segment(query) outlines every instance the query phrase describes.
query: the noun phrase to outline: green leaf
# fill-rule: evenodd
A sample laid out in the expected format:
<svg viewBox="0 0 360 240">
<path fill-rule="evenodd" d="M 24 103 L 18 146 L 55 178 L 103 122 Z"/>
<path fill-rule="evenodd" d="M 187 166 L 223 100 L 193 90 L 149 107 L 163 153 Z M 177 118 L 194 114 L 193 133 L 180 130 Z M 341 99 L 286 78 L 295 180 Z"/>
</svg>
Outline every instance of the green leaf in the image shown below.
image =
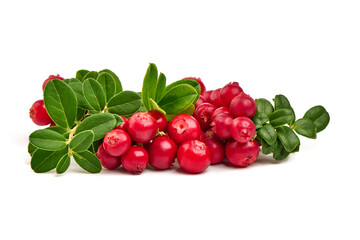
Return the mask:
<svg viewBox="0 0 360 240">
<path fill-rule="evenodd" d="M 72 82 L 68 84 L 73 90 L 75 93 L 77 99 L 78 105 L 80 108 L 88 110 L 92 110 L 93 109 L 88 103 L 83 94 L 83 84 L 80 82 Z"/>
<path fill-rule="evenodd" d="M 116 89 L 115 81 L 113 77 L 108 73 L 107 72 L 103 72 L 98 76 L 97 80 L 101 85 L 103 88 L 105 95 L 106 102 L 110 102 L 108 101 L 115 95 Z"/>
<path fill-rule="evenodd" d="M 278 139 L 275 143 L 273 153 L 273 158 L 278 161 L 283 160 L 288 157 L 290 153 L 286 151 L 282 143 L 279 138 Z"/>
<path fill-rule="evenodd" d="M 83 81 L 85 76 L 86 76 L 86 74 L 90 73 L 88 72 L 90 71 L 86 70 L 82 69 L 84 70 L 78 70 L 76 73 L 76 79 L 80 80 L 78 81 Z"/>
<path fill-rule="evenodd" d="M 263 138 L 261 142 L 262 144 L 262 146 L 261 146 L 263 154 L 267 155 L 268 154 L 272 153 L 274 150 L 275 144 L 269 145 Z"/>
<path fill-rule="evenodd" d="M 192 116 L 195 110 L 195 107 L 192 103 L 188 108 L 183 111 L 173 114 L 169 114 L 165 115 L 167 121 L 169 122 L 178 115 L 183 114 L 187 114 Z"/>
<path fill-rule="evenodd" d="M 77 112 L 76 121 L 78 122 L 82 120 L 85 114 L 85 110 L 81 108 L 78 108 Z"/>
<path fill-rule="evenodd" d="M 295 120 L 295 113 L 293 109 L 290 104 L 289 100 L 283 95 L 279 94 L 280 95 L 276 95 L 274 100 L 275 106 L 275 110 L 284 109 L 288 109 L 292 111 L 294 116 L 294 119 L 289 122 L 292 125 Z"/>
<path fill-rule="evenodd" d="M 98 75 L 98 72 L 94 71 L 90 71 L 87 73 L 86 74 L 81 81 L 84 82 L 85 80 L 90 78 L 97 79 Z"/>
<path fill-rule="evenodd" d="M 66 129 L 59 126 L 50 126 L 52 127 L 47 127 L 46 129 L 57 132 L 58 133 L 65 137 L 67 139 L 69 136 L 69 131 Z"/>
<path fill-rule="evenodd" d="M 63 155 L 62 157 L 57 164 L 56 168 L 56 172 L 57 174 L 61 174 L 63 173 L 69 168 L 70 164 L 70 156 L 67 154 Z"/>
<path fill-rule="evenodd" d="M 135 113 L 140 107 L 141 105 L 141 98 L 137 93 L 130 91 L 123 91 L 113 96 L 115 97 L 111 98 L 108 104 L 108 110 L 110 113 L 114 113 L 123 116 Z"/>
<path fill-rule="evenodd" d="M 276 129 L 276 130 L 278 137 L 282 143 L 282 144 L 287 152 L 292 152 L 299 144 L 300 146 L 300 141 L 298 137 L 294 131 L 290 128 L 286 126 L 283 126 Z"/>
<path fill-rule="evenodd" d="M 77 80 L 79 79 L 73 78 L 69 78 L 71 79 L 65 79 L 64 82 L 68 84 L 73 83 L 73 82 L 80 83 L 81 85 L 81 81 Z"/>
<path fill-rule="evenodd" d="M 103 169 L 99 160 L 92 152 L 88 151 L 84 151 L 84 152 L 77 153 L 75 152 L 73 156 L 75 160 L 81 168 L 82 168 L 88 172 L 93 173 L 98 173 Z"/>
<path fill-rule="evenodd" d="M 29 138 L 31 143 L 38 148 L 45 150 L 54 151 L 62 149 L 67 146 L 67 139 L 62 135 L 54 131 L 47 129 L 40 129 L 42 130 L 37 130 L 32 133 Z"/>
<path fill-rule="evenodd" d="M 83 93 L 89 105 L 95 110 L 99 112 L 103 110 L 104 109 L 106 104 L 105 101 L 105 94 L 101 84 L 94 79 L 93 78 L 89 78 L 84 81 L 83 86 Z"/>
<path fill-rule="evenodd" d="M 294 125 L 294 129 L 297 133 L 301 135 L 309 138 L 316 139 L 317 135 L 317 131 L 316 130 L 317 128 L 313 121 L 309 119 L 303 118 L 297 120 Z"/>
<path fill-rule="evenodd" d="M 90 146 L 88 150 L 95 154 L 97 154 L 95 153 L 99 150 L 98 149 L 103 142 L 103 139 L 99 139 L 99 140 L 93 142 L 91 146 Z"/>
<path fill-rule="evenodd" d="M 316 126 L 317 130 L 317 132 L 320 132 L 326 128 L 329 123 L 330 119 L 330 115 L 329 114 L 324 107 L 319 105 L 320 106 L 315 106 L 310 109 L 305 113 L 304 118 L 312 120 Z"/>
<path fill-rule="evenodd" d="M 30 142 L 29 141 L 28 148 L 28 152 L 30 155 L 31 157 L 33 154 L 38 148 Z"/>
<path fill-rule="evenodd" d="M 196 98 L 193 100 L 193 104 L 195 104 L 199 97 L 201 93 L 201 88 L 199 84 L 196 80 L 190 79 L 181 79 L 183 80 L 179 80 L 167 86 L 166 86 L 165 90 L 165 94 L 164 95 L 171 90 L 179 85 L 186 84 L 190 85 L 191 86 L 196 90 L 197 94 Z"/>
<path fill-rule="evenodd" d="M 94 140 L 94 134 L 92 130 L 87 130 L 85 131 L 78 133 L 80 134 L 75 135 L 73 139 L 71 141 L 69 146 L 72 151 L 77 152 L 82 152 L 88 149 L 91 145 Z"/>
<path fill-rule="evenodd" d="M 63 156 L 68 153 L 68 149 L 66 146 L 65 148 L 57 151 L 48 151 L 40 149 L 36 150 L 33 155 L 31 161 L 31 168 L 32 168 L 34 172 L 40 173 L 47 172 L 53 169 L 57 166 L 57 164 L 62 157 Z"/>
<path fill-rule="evenodd" d="M 94 141 L 103 138 L 106 134 L 106 133 L 110 131 L 115 127 L 116 121 L 115 117 L 111 114 L 107 113 L 98 113 L 87 117 L 78 125 L 76 129 L 75 134 L 76 135 L 81 132 L 88 130 L 92 130 L 94 134 Z"/>
<path fill-rule="evenodd" d="M 255 116 L 252 119 L 252 120 L 254 123 L 257 130 L 259 128 L 267 122 L 269 121 L 269 119 L 267 115 L 265 114 L 267 113 L 261 112 L 256 112 Z"/>
<path fill-rule="evenodd" d="M 258 130 L 258 134 L 270 145 L 274 144 L 276 142 L 277 136 L 275 129 L 269 124 L 265 124 L 263 127 Z"/>
<path fill-rule="evenodd" d="M 262 113 L 267 115 L 268 117 L 273 113 L 274 109 L 272 104 L 267 100 L 263 98 L 260 98 L 255 100 L 257 107 L 257 113 Z"/>
<path fill-rule="evenodd" d="M 165 91 L 166 83 L 166 78 L 164 74 L 162 73 L 161 72 L 158 78 L 156 88 L 155 99 L 153 99 L 157 102 L 160 101 L 160 100 L 163 96 Z"/>
<path fill-rule="evenodd" d="M 103 72 L 110 74 L 115 81 L 115 94 L 119 93 L 123 90 L 121 82 L 119 78 L 115 73 L 108 69 L 103 69 L 105 70 L 102 70 L 98 73 L 105 73 Z"/>
<path fill-rule="evenodd" d="M 77 112 L 77 101 L 75 93 L 69 85 L 58 79 L 50 80 L 46 85 L 44 93 L 44 100 L 45 106 L 49 115 L 56 125 L 60 126 L 64 128 L 71 128 L 74 124 L 76 118 Z"/>
<path fill-rule="evenodd" d="M 278 109 L 280 110 L 275 110 L 270 116 L 270 122 L 272 126 L 277 127 L 293 121 L 295 117 L 293 111 L 289 109 Z"/>
<path fill-rule="evenodd" d="M 122 123 L 123 125 L 123 120 L 120 115 L 114 114 L 112 115 L 114 116 L 116 120 L 116 124 L 115 127 L 117 127 L 121 125 Z"/>
<path fill-rule="evenodd" d="M 151 110 L 155 110 L 163 114 L 164 115 L 166 115 L 166 112 L 158 106 L 158 104 L 151 98 L 149 99 L 150 101 Z"/>
<path fill-rule="evenodd" d="M 198 96 L 198 94 L 196 90 L 190 85 L 186 84 L 181 84 L 171 88 L 168 92 L 167 90 L 164 96 L 158 103 L 159 107 L 164 110 L 167 114 L 172 114 L 183 111 L 184 110 L 188 108 L 194 101 Z"/>
<path fill-rule="evenodd" d="M 148 68 L 143 81 L 142 94 L 142 100 L 143 104 L 147 110 L 150 110 L 151 105 L 150 107 L 149 99 L 151 98 L 155 99 L 156 92 L 156 88 L 158 76 L 158 71 L 156 65 L 152 63 L 151 62 Z"/>
</svg>

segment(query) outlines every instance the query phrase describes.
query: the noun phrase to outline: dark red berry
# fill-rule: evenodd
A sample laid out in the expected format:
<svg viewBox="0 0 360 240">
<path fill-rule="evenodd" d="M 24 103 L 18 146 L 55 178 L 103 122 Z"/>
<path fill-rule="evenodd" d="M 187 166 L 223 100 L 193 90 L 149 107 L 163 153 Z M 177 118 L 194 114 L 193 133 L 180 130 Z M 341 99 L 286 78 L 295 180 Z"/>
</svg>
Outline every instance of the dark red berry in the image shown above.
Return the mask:
<svg viewBox="0 0 360 240">
<path fill-rule="evenodd" d="M 210 151 L 211 153 L 211 164 L 216 164 L 222 162 L 222 161 L 225 157 L 225 147 L 223 141 L 221 140 L 216 136 L 212 137 L 209 137 L 205 138 L 204 142 Z"/>
<path fill-rule="evenodd" d="M 221 88 L 215 90 L 210 94 L 209 101 L 209 102 L 218 107 L 224 106 L 224 103 L 222 101 L 220 96 Z"/>
<path fill-rule="evenodd" d="M 227 158 L 233 165 L 241 167 L 245 167 L 249 165 L 255 161 L 258 156 L 259 152 L 259 146 L 256 140 L 251 141 L 244 143 L 239 143 L 232 139 L 232 140 L 227 141 L 225 148 L 225 153 Z"/>
<path fill-rule="evenodd" d="M 221 114 L 222 113 L 229 113 L 230 115 L 230 110 L 226 107 L 220 107 L 216 109 L 213 113 L 211 117 L 211 121 L 213 121 L 217 115 Z"/>
<path fill-rule="evenodd" d="M 155 168 L 160 170 L 169 169 L 172 165 L 175 160 L 177 149 L 175 142 L 168 137 L 166 136 L 159 136 L 161 137 L 156 137 L 151 143 L 149 146 L 148 150 L 149 156 L 149 163 Z"/>
<path fill-rule="evenodd" d="M 216 135 L 221 138 L 224 139 L 230 139 L 231 137 L 230 128 L 232 124 L 233 120 L 233 118 L 231 114 L 227 113 L 223 113 L 218 115 L 217 115 L 214 120 L 211 124 Z"/>
<path fill-rule="evenodd" d="M 197 81 L 199 83 L 201 90 L 201 94 L 203 94 L 206 90 L 206 88 L 204 84 L 201 79 L 201 78 L 192 77 L 188 77 L 183 79 L 191 79 Z"/>
<path fill-rule="evenodd" d="M 255 136 L 256 130 L 255 124 L 254 124 L 252 120 L 247 117 L 238 117 L 234 119 L 230 128 L 230 132 L 232 137 L 238 142 L 240 143 L 244 143 L 250 141 Z"/>
<path fill-rule="evenodd" d="M 59 76 L 59 74 L 55 75 L 51 75 L 43 82 L 42 89 L 44 92 L 46 84 L 50 81 L 54 79 L 58 79 L 63 81 L 64 79 L 63 77 Z"/>
<path fill-rule="evenodd" d="M 209 91 L 205 91 L 202 95 L 204 98 L 205 102 L 210 102 L 210 96 L 213 91 L 214 90 L 207 90 Z"/>
<path fill-rule="evenodd" d="M 179 148 L 177 154 L 177 159 L 181 167 L 182 168 L 186 171 L 190 172 L 191 173 L 198 173 L 202 172 L 210 165 L 211 161 L 211 153 L 209 149 L 204 142 L 197 140 L 190 140 L 183 142 Z"/>
<path fill-rule="evenodd" d="M 158 127 L 156 120 L 148 113 L 143 112 L 139 112 L 134 114 L 129 118 L 128 123 L 128 132 L 133 140 L 138 143 L 145 143 L 150 141 L 154 138 L 157 133 Z"/>
<path fill-rule="evenodd" d="M 202 141 L 206 138 L 205 132 L 201 131 L 200 133 L 199 140 Z"/>
<path fill-rule="evenodd" d="M 128 123 L 128 119 L 122 116 L 119 116 L 122 118 L 123 122 L 122 124 L 114 128 L 115 129 L 119 129 L 125 131 L 127 131 Z"/>
<path fill-rule="evenodd" d="M 252 98 L 248 95 L 244 93 L 240 93 L 239 95 L 232 99 L 230 106 L 230 110 L 231 114 L 235 117 L 241 116 L 245 116 L 251 118 L 255 115 L 256 111 L 256 104 L 253 98 Z"/>
<path fill-rule="evenodd" d="M 240 87 L 238 82 L 231 82 L 233 83 L 229 83 L 221 89 L 220 96 L 221 94 L 221 99 L 224 104 L 224 105 L 229 107 L 231 102 L 233 98 L 240 94 L 242 92 L 243 92 L 242 88 Z"/>
<path fill-rule="evenodd" d="M 105 150 L 103 146 L 103 144 L 102 143 L 99 147 L 97 152 L 96 155 L 99 159 L 103 167 L 110 170 L 118 168 L 121 164 L 121 159 L 122 158 L 109 155 Z"/>
<path fill-rule="evenodd" d="M 201 130 L 199 124 L 195 118 L 187 114 L 180 114 L 170 121 L 168 128 L 168 133 L 170 138 L 178 145 L 182 143 L 187 140 L 195 139 L 199 139 Z"/>
<path fill-rule="evenodd" d="M 35 102 L 30 109 L 29 114 L 30 117 L 34 123 L 40 126 L 43 126 L 48 125 L 53 123 L 53 122 L 48 114 L 44 104 L 44 102 L 43 100 L 39 100 Z"/>
<path fill-rule="evenodd" d="M 204 103 L 197 108 L 196 109 L 193 115 L 200 125 L 202 130 L 207 130 L 210 126 L 211 121 L 211 117 L 216 108 L 215 106 L 209 103 Z"/>
<path fill-rule="evenodd" d="M 147 165 L 149 160 L 149 157 L 147 152 L 143 147 L 137 146 L 133 146 L 132 145 L 126 154 L 121 157 L 121 162 L 125 170 L 135 174 L 139 174 L 143 172 Z"/>
<path fill-rule="evenodd" d="M 168 124 L 166 119 L 164 115 L 161 113 L 155 110 L 152 110 L 148 112 L 156 121 L 159 129 L 159 131 L 166 132 L 167 130 L 167 126 Z"/>
<path fill-rule="evenodd" d="M 199 98 L 195 104 L 195 109 L 203 103 L 205 103 L 205 100 L 203 96 L 201 95 L 200 94 Z"/>
<path fill-rule="evenodd" d="M 124 131 L 119 129 L 114 129 L 106 134 L 103 141 L 103 146 L 105 150 L 109 155 L 119 157 L 117 156 L 121 156 L 126 153 L 129 149 L 131 145 L 131 139 L 129 135 Z"/>
</svg>

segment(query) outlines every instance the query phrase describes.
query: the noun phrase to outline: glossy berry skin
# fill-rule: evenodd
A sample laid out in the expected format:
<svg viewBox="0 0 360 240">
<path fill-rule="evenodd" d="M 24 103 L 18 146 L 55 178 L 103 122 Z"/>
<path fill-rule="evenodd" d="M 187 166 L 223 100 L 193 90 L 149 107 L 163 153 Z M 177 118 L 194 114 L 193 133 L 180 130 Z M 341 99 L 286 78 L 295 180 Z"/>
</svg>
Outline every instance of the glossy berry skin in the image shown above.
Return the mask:
<svg viewBox="0 0 360 240">
<path fill-rule="evenodd" d="M 232 140 L 227 141 L 225 148 L 225 153 L 228 160 L 234 165 L 240 167 L 245 167 L 249 165 L 255 161 L 259 154 L 259 146 L 256 140 L 251 141 L 244 143 L 239 143 L 232 139 Z"/>
<path fill-rule="evenodd" d="M 210 94 L 209 98 L 209 102 L 218 107 L 224 106 L 224 103 L 222 101 L 220 96 L 221 88 L 215 90 Z"/>
<path fill-rule="evenodd" d="M 197 120 L 193 117 L 187 114 L 181 114 L 172 119 L 168 126 L 168 133 L 170 138 L 178 145 L 182 143 L 187 140 L 195 139 L 199 139 L 201 130 L 200 125 Z"/>
<path fill-rule="evenodd" d="M 221 99 L 224 105 L 229 107 L 232 100 L 232 99 L 238 95 L 243 92 L 243 89 L 240 87 L 238 82 L 232 82 L 228 84 L 222 88 L 220 93 Z"/>
<path fill-rule="evenodd" d="M 104 167 L 109 170 L 112 170 L 118 168 L 121 164 L 121 159 L 122 158 L 109 155 L 105 150 L 103 146 L 103 144 L 102 143 L 99 147 L 97 152 L 96 155 L 99 159 L 103 167 Z"/>
<path fill-rule="evenodd" d="M 64 79 L 63 77 L 59 76 L 59 74 L 55 75 L 51 75 L 43 82 L 42 89 L 44 92 L 46 84 L 50 81 L 54 79 L 58 79 L 63 81 Z"/>
<path fill-rule="evenodd" d="M 203 94 L 206 90 L 206 88 L 204 84 L 201 79 L 201 78 L 192 77 L 188 77 L 183 79 L 191 79 L 197 81 L 199 83 L 201 90 L 201 94 Z"/>
<path fill-rule="evenodd" d="M 204 171 L 210 164 L 211 162 L 211 154 L 210 150 L 206 145 L 204 142 L 197 140 L 190 140 L 183 142 L 179 148 L 177 154 L 177 159 L 181 167 L 182 168 L 186 171 L 192 173 L 200 173 Z"/>
<path fill-rule="evenodd" d="M 204 98 L 205 102 L 210 102 L 210 96 L 213 91 L 214 90 L 207 90 L 209 91 L 205 91 L 202 95 Z"/>
<path fill-rule="evenodd" d="M 123 122 L 122 124 L 114 128 L 115 129 L 119 129 L 125 131 L 127 131 L 128 123 L 128 119 L 124 118 L 126 117 L 120 116 L 122 118 Z"/>
<path fill-rule="evenodd" d="M 230 115 L 230 110 L 226 107 L 220 107 L 216 109 L 213 113 L 211 117 L 211 121 L 214 121 L 215 117 L 220 114 L 223 113 L 229 113 Z"/>
<path fill-rule="evenodd" d="M 158 127 L 156 120 L 149 113 L 139 112 L 134 114 L 129 118 L 128 123 L 128 132 L 133 140 L 138 143 L 145 143 L 150 141 L 154 138 L 157 133 Z"/>
<path fill-rule="evenodd" d="M 149 146 L 148 150 L 149 158 L 149 163 L 155 168 L 161 170 L 169 169 L 172 165 L 175 160 L 176 155 L 177 151 L 177 147 L 174 141 L 169 138 L 170 137 L 164 136 L 159 136 L 161 137 L 156 137 L 151 143 Z"/>
<path fill-rule="evenodd" d="M 235 117 L 244 116 L 251 118 L 255 115 L 256 111 L 256 104 L 253 98 L 252 98 L 248 95 L 244 93 L 240 93 L 239 95 L 232 99 L 230 106 L 230 110 L 231 114 Z"/>
<path fill-rule="evenodd" d="M 216 135 L 221 138 L 224 139 L 230 139 L 231 137 L 230 128 L 232 124 L 233 120 L 233 118 L 231 114 L 227 113 L 222 113 L 215 117 L 214 121 L 211 124 Z"/>
<path fill-rule="evenodd" d="M 244 143 L 250 141 L 255 136 L 256 130 L 255 124 L 254 124 L 252 120 L 247 117 L 237 117 L 237 118 L 233 120 L 232 124 L 230 127 L 230 132 L 233 139 L 240 143 Z"/>
<path fill-rule="evenodd" d="M 211 121 L 211 117 L 216 108 L 215 106 L 209 103 L 204 103 L 197 108 L 196 109 L 193 115 L 195 118 L 199 123 L 202 130 L 206 130 L 211 127 L 210 126 Z"/>
<path fill-rule="evenodd" d="M 39 100 L 35 102 L 34 102 L 32 106 L 29 111 L 29 115 L 32 120 L 36 125 L 43 126 L 48 125 L 53 123 L 53 122 L 48 114 L 44 104 L 44 102 L 43 100 Z"/>
<path fill-rule="evenodd" d="M 131 145 L 131 139 L 129 135 L 124 131 L 119 129 L 114 129 L 106 134 L 103 141 L 103 146 L 105 150 L 109 155 L 118 157 L 121 156 L 126 153 L 129 149 Z"/>
<path fill-rule="evenodd" d="M 205 138 L 204 142 L 210 151 L 211 153 L 211 163 L 212 165 L 215 164 L 222 162 L 225 157 L 225 146 L 222 140 L 218 138 L 219 137 L 213 135 L 213 136 Z"/>
<path fill-rule="evenodd" d="M 126 154 L 121 157 L 121 162 L 123 166 L 123 168 L 127 171 L 135 174 L 139 174 L 143 172 L 143 171 L 146 167 L 149 161 L 149 157 L 148 153 L 143 147 L 137 146 L 132 146 Z"/>
<path fill-rule="evenodd" d="M 201 95 L 200 94 L 199 98 L 195 104 L 195 109 L 199 107 L 201 104 L 205 103 L 205 98 Z"/>
<path fill-rule="evenodd" d="M 166 132 L 167 130 L 167 126 L 168 124 L 166 119 L 164 115 L 161 113 L 155 110 L 152 110 L 148 112 L 156 121 L 158 126 L 159 131 Z"/>
</svg>

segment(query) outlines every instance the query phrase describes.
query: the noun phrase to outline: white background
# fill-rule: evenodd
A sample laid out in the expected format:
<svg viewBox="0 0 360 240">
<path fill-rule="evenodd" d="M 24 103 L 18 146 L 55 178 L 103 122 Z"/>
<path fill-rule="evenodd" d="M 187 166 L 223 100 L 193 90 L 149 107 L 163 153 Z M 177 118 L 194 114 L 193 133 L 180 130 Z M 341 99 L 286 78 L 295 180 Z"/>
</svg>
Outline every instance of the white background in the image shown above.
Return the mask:
<svg viewBox="0 0 360 240">
<path fill-rule="evenodd" d="M 305 1 L 93 1 L 34 1 L 1 1 L 0 6 L 1 133 L 0 202 L 0 239 L 244 239 L 360 239 L 359 154 L 359 87 L 354 85 L 360 78 L 360 9 L 358 1 Z M 279 164 L 262 155 L 251 167 L 241 169 L 220 165 L 212 166 L 201 175 L 187 175 L 175 169 L 161 172 L 146 170 L 139 176 L 129 175 L 122 171 L 104 171 L 98 175 L 87 174 L 74 164 L 64 175 L 58 176 L 54 173 L 36 174 L 31 170 L 27 151 L 28 135 L 37 128 L 28 117 L 28 110 L 34 101 L 42 98 L 41 85 L 48 75 L 58 73 L 67 78 L 73 77 L 78 69 L 100 70 L 107 67 L 118 74 L 125 89 L 139 91 L 147 66 L 154 61 L 170 82 L 189 76 L 200 76 L 209 89 L 215 89 L 231 81 L 238 81 L 245 91 L 255 98 L 263 97 L 270 99 L 279 93 L 285 94 L 291 102 L 298 116 L 302 116 L 309 107 L 320 104 L 325 106 L 331 115 L 330 125 L 315 141 L 302 138 L 301 151 Z"/>
</svg>

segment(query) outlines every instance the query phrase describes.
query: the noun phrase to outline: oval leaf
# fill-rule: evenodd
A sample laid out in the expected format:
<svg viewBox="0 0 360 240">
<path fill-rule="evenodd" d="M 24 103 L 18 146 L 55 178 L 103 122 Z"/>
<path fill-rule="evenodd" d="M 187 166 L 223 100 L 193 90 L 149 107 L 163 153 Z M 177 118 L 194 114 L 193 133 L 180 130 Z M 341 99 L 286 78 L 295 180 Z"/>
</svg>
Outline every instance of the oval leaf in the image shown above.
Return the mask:
<svg viewBox="0 0 360 240">
<path fill-rule="evenodd" d="M 90 72 L 87 70 L 81 69 L 83 70 L 78 70 L 76 73 L 76 79 L 81 80 L 79 81 L 83 81 L 85 76 L 86 76 L 87 72 L 88 73 Z"/>
<path fill-rule="evenodd" d="M 108 73 L 107 72 L 103 72 L 98 76 L 97 80 L 101 85 L 103 88 L 105 95 L 106 102 L 110 102 L 108 101 L 115 95 L 116 91 L 116 87 L 114 78 Z"/>
<path fill-rule="evenodd" d="M 269 121 L 269 119 L 266 113 L 262 112 L 256 112 L 255 116 L 252 119 L 253 123 L 254 122 L 256 129 L 260 128 L 261 127 L 267 122 Z"/>
<path fill-rule="evenodd" d="M 269 124 L 265 124 L 263 127 L 258 130 L 258 134 L 270 145 L 274 144 L 276 142 L 277 136 L 275 129 Z"/>
<path fill-rule="evenodd" d="M 94 140 L 94 134 L 92 130 L 87 130 L 85 131 L 78 133 L 80 134 L 75 135 L 73 139 L 71 141 L 69 146 L 72 151 L 77 152 L 82 152 L 88 149 L 91 145 Z"/>
<path fill-rule="evenodd" d="M 65 79 L 64 82 L 68 84 L 75 82 L 77 83 L 81 83 L 82 82 L 75 78 L 71 78 L 69 79 Z"/>
<path fill-rule="evenodd" d="M 87 72 L 81 81 L 83 81 L 84 83 L 85 80 L 90 78 L 97 79 L 98 75 L 98 72 L 94 71 L 90 71 L 88 72 Z"/>
<path fill-rule="evenodd" d="M 83 93 L 85 98 L 90 106 L 95 110 L 99 112 L 103 110 L 105 107 L 106 102 L 105 101 L 105 94 L 103 88 L 99 82 L 92 78 L 89 78 L 84 81 L 83 86 Z"/>
<path fill-rule="evenodd" d="M 166 78 L 164 74 L 162 73 L 160 73 L 159 78 L 158 78 L 156 87 L 155 100 L 156 102 L 160 101 L 160 100 L 163 96 L 165 91 L 166 83 Z"/>
<path fill-rule="evenodd" d="M 289 100 L 283 95 L 279 94 L 281 95 L 276 95 L 274 100 L 275 104 L 275 110 L 284 109 L 288 109 L 292 111 L 294 116 L 294 119 L 291 121 L 290 122 L 291 125 L 295 119 L 295 113 L 293 109 L 290 104 Z"/>
<path fill-rule="evenodd" d="M 94 154 L 89 151 L 83 151 L 85 152 L 75 153 L 74 153 L 73 157 L 80 167 L 82 168 L 88 172 L 93 173 L 98 173 L 102 170 L 102 166 L 99 160 Z"/>
<path fill-rule="evenodd" d="M 296 147 L 300 145 L 300 141 L 298 137 L 292 129 L 286 126 L 283 126 L 276 129 L 276 130 L 278 137 L 282 143 L 282 144 L 287 152 L 291 152 L 296 149 Z"/>
<path fill-rule="evenodd" d="M 63 156 L 62 157 L 57 164 L 56 168 L 56 172 L 57 174 L 61 174 L 63 173 L 69 168 L 70 164 L 70 156 L 67 154 L 66 154 Z"/>
<path fill-rule="evenodd" d="M 121 125 L 122 123 L 123 125 L 123 120 L 119 115 L 115 114 L 112 115 L 114 116 L 116 120 L 116 124 L 115 127 L 117 127 Z"/>
<path fill-rule="evenodd" d="M 158 76 L 158 71 L 156 65 L 152 63 L 151 62 L 148 68 L 143 81 L 142 94 L 142 100 L 143 104 L 147 110 L 150 110 L 151 105 L 150 107 L 149 99 L 151 98 L 155 99 L 156 88 Z"/>
<path fill-rule="evenodd" d="M 268 115 L 266 116 L 270 116 L 273 113 L 274 109 L 272 104 L 267 100 L 263 98 L 260 98 L 255 100 L 257 107 L 257 113 L 262 113 Z"/>
<path fill-rule="evenodd" d="M 279 138 L 278 139 L 275 144 L 274 146 L 273 153 L 273 158 L 278 161 L 283 160 L 288 157 L 290 153 L 286 151 Z"/>
<path fill-rule="evenodd" d="M 123 91 L 121 82 L 119 78 L 115 73 L 108 69 L 103 69 L 105 70 L 102 70 L 98 73 L 105 73 L 103 72 L 110 74 L 115 81 L 115 94 L 120 93 L 122 91 Z"/>
<path fill-rule="evenodd" d="M 79 107 L 83 109 L 91 110 L 93 109 L 88 103 L 84 96 L 83 91 L 83 84 L 80 82 L 73 82 L 69 83 L 69 85 L 73 90 L 75 93 L 77 99 L 78 105 Z"/>
<path fill-rule="evenodd" d="M 295 117 L 293 111 L 289 109 L 278 109 L 280 110 L 275 110 L 270 116 L 270 121 L 271 125 L 275 127 L 283 125 L 290 122 L 294 120 Z"/>
<path fill-rule="evenodd" d="M 158 104 L 151 98 L 150 97 L 150 102 L 151 110 L 155 110 L 163 114 L 164 115 L 166 115 L 166 112 L 158 106 Z"/>
<path fill-rule="evenodd" d="M 56 151 L 48 151 L 40 149 L 36 150 L 33 155 L 31 161 L 31 168 L 32 168 L 34 172 L 40 173 L 47 172 L 55 168 L 60 159 L 66 154 L 68 153 L 68 149 L 66 146 L 64 149 Z"/>
<path fill-rule="evenodd" d="M 312 120 L 316 126 L 317 133 L 318 132 L 320 132 L 326 128 L 329 123 L 330 119 L 330 115 L 329 114 L 324 107 L 319 105 L 320 106 L 315 106 L 310 109 L 305 113 L 304 118 Z"/>
<path fill-rule="evenodd" d="M 64 128 L 71 128 L 74 124 L 76 118 L 77 112 L 77 101 L 75 93 L 69 85 L 58 79 L 50 80 L 46 85 L 44 93 L 44 100 L 45 106 L 49 115 L 56 125 L 60 126 Z"/>
<path fill-rule="evenodd" d="M 115 127 L 116 121 L 115 117 L 111 114 L 107 113 L 99 113 L 95 114 L 85 118 L 77 127 L 75 132 L 75 136 L 81 132 L 88 130 L 92 130 L 94 134 L 94 141 L 103 138 L 106 134 L 106 133 L 110 131 Z"/>
<path fill-rule="evenodd" d="M 313 121 L 309 119 L 303 118 L 297 120 L 294 125 L 294 129 L 297 133 L 301 135 L 309 138 L 316 139 L 316 135 L 317 131 L 316 130 L 317 128 Z"/>
<path fill-rule="evenodd" d="M 29 137 L 31 143 L 36 147 L 41 149 L 50 151 L 54 151 L 62 149 L 67 146 L 67 139 L 62 135 L 61 134 L 51 130 L 47 129 L 43 129 L 35 131 Z"/>
<path fill-rule="evenodd" d="M 33 156 L 33 154 L 38 148 L 35 146 L 30 142 L 29 141 L 28 148 L 28 154 L 29 152 L 30 156 Z"/>
<path fill-rule="evenodd" d="M 69 136 L 69 131 L 66 129 L 59 126 L 50 126 L 52 127 L 47 127 L 46 129 L 57 132 L 58 133 L 65 137 L 67 139 Z"/>
<path fill-rule="evenodd" d="M 123 116 L 135 113 L 140 107 L 141 105 L 141 97 L 137 93 L 130 91 L 123 91 L 113 96 L 115 97 L 111 98 L 108 104 L 108 110 L 110 113 L 114 113 Z"/>
<path fill-rule="evenodd" d="M 167 86 L 166 86 L 165 90 L 165 94 L 164 95 L 168 92 L 173 88 L 179 85 L 183 84 L 187 84 L 191 86 L 195 89 L 198 94 L 195 99 L 194 98 L 193 104 L 195 104 L 199 97 L 201 93 L 201 88 L 199 84 L 196 80 L 190 79 L 181 79 L 183 80 L 179 80 Z"/>
<path fill-rule="evenodd" d="M 194 101 L 198 96 L 198 94 L 196 90 L 191 85 L 185 84 L 181 84 L 172 88 L 168 91 L 167 91 L 162 99 L 158 103 L 159 107 L 164 110 L 167 114 L 172 114 L 177 113 L 183 111 L 189 107 Z"/>
<path fill-rule="evenodd" d="M 173 114 L 168 114 L 165 116 L 167 121 L 168 122 L 169 122 L 178 115 L 183 114 L 187 114 L 192 116 L 195 110 L 195 108 L 194 104 L 191 104 L 188 108 L 183 111 Z"/>
<path fill-rule="evenodd" d="M 271 153 L 275 150 L 274 149 L 275 144 L 270 145 L 263 139 L 261 140 L 262 146 L 261 144 L 262 152 L 262 153 L 266 155 Z"/>
</svg>

